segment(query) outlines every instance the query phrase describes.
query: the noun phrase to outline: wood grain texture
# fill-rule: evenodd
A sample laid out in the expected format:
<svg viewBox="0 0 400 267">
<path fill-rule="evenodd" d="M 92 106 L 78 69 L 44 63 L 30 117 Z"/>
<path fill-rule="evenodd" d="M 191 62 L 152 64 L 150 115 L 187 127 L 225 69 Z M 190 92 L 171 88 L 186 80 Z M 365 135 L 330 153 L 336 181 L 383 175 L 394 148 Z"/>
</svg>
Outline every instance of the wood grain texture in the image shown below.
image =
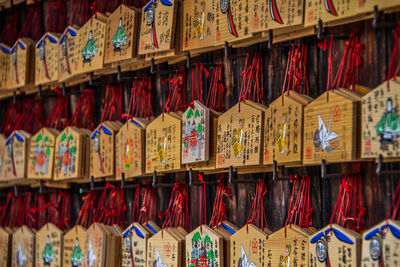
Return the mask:
<svg viewBox="0 0 400 267">
<path fill-rule="evenodd" d="M 73 265 L 71 264 L 77 264 L 85 262 L 87 258 L 87 252 L 86 248 L 87 236 L 86 229 L 78 225 L 72 228 L 67 232 L 65 234 L 63 238 L 64 242 L 63 243 L 64 247 L 63 248 L 63 262 L 62 266 L 65 267 Z M 71 258 L 72 253 L 77 253 L 78 249 L 83 257 L 81 258 Z M 71 260 L 74 260 L 74 263 L 71 262 Z"/>
<path fill-rule="evenodd" d="M 0 266 L 2 267 L 6 267 L 11 266 L 11 254 L 12 248 L 11 250 L 12 240 L 12 235 L 4 228 L 0 228 L 0 253 L 1 257 Z"/>
<path fill-rule="evenodd" d="M 62 255 L 63 247 L 63 232 L 52 223 L 48 223 L 42 227 L 36 234 L 36 247 L 35 251 L 36 253 L 35 257 L 36 267 L 42 267 L 50 265 L 58 266 L 62 266 L 63 260 L 63 253 Z M 53 253 L 49 252 L 47 251 L 52 251 Z"/>
<path fill-rule="evenodd" d="M 35 247 L 36 249 L 35 240 L 35 233 L 26 226 L 18 227 L 13 234 L 12 245 L 12 266 L 18 266 L 35 267 Z"/>
<path fill-rule="evenodd" d="M 48 32 L 36 43 L 35 50 L 35 85 L 40 85 L 57 82 L 59 73 L 58 69 L 59 65 L 59 61 L 58 44 L 60 35 Z"/>
</svg>

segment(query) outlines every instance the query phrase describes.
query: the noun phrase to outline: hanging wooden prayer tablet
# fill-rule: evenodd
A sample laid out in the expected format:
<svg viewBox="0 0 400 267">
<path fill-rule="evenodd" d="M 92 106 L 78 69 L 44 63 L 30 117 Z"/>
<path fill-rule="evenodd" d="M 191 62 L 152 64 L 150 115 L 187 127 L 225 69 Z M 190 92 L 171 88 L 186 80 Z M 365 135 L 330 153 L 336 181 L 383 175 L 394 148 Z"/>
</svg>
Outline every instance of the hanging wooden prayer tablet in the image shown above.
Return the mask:
<svg viewBox="0 0 400 267">
<path fill-rule="evenodd" d="M 7 179 L 23 179 L 27 177 L 28 163 L 29 152 L 30 138 L 30 134 L 21 130 L 17 130 L 12 132 L 10 136 L 7 139 L 5 143 L 7 147 L 6 165 L 7 167 L 6 175 Z"/>
<path fill-rule="evenodd" d="M 203 225 L 197 228 L 190 233 L 186 237 L 186 261 L 189 266 L 223 266 L 224 261 L 223 258 L 223 240 L 222 236 L 217 233 L 207 226 Z"/>
<path fill-rule="evenodd" d="M 309 240 L 309 260 L 310 266 L 322 267 L 329 266 L 341 266 L 345 267 L 356 266 L 360 266 L 361 246 L 361 236 L 357 233 L 349 229 L 342 228 L 341 226 L 334 224 L 325 227 L 311 236 Z"/>
<path fill-rule="evenodd" d="M 62 262 L 63 236 L 63 232 L 57 227 L 53 223 L 48 223 L 42 227 L 36 234 L 36 267 L 53 266 L 62 266 Z"/>
<path fill-rule="evenodd" d="M 147 260 L 147 242 L 148 238 L 152 235 L 142 226 L 138 223 L 132 223 L 122 234 L 122 267 L 129 267 L 133 266 L 138 267 L 145 267 Z"/>
<path fill-rule="evenodd" d="M 303 155 L 302 151 L 303 147 L 303 109 L 306 102 L 301 102 L 290 96 L 286 95 L 281 96 L 270 104 L 265 114 L 264 151 L 264 164 L 273 164 L 274 159 L 279 164 L 292 165 L 301 164 Z"/>
<path fill-rule="evenodd" d="M 226 221 L 224 221 L 218 225 L 219 226 L 213 229 L 216 233 L 217 233 L 222 236 L 223 240 L 223 257 L 224 261 L 223 266 L 230 266 L 231 249 L 230 248 L 232 235 L 236 233 L 239 229 L 237 227 Z"/>
<path fill-rule="evenodd" d="M 311 234 L 312 233 L 308 233 L 296 225 L 293 225 L 282 228 L 276 232 L 272 233 L 268 238 L 265 245 L 266 249 L 266 266 L 292 266 L 295 264 L 298 266 L 308 266 L 309 261 L 308 260 L 309 250 L 308 241 Z"/>
<path fill-rule="evenodd" d="M 82 73 L 86 73 L 103 68 L 104 60 L 105 41 L 106 35 L 106 17 L 99 13 L 94 14 L 78 31 L 77 37 L 75 39 L 75 61 L 73 67 L 73 72 L 78 74 Z"/>
<path fill-rule="evenodd" d="M 171 233 L 169 229 L 163 229 L 153 236 L 148 239 L 147 248 L 147 266 L 161 266 L 176 267 L 185 266 L 182 263 L 182 244 L 173 233 Z"/>
<path fill-rule="evenodd" d="M 299 0 L 301 1 L 293 0 L 254 0 L 252 5 L 253 9 L 249 12 L 250 14 L 250 27 L 252 30 L 252 32 L 256 32 L 275 29 L 284 27 L 300 25 L 303 25 L 304 5 L 305 0 Z"/>
<path fill-rule="evenodd" d="M 385 158 L 400 157 L 400 109 L 399 105 L 400 97 L 400 81 L 389 80 L 389 88 L 387 82 L 382 83 L 382 84 L 369 93 L 362 97 L 362 141 L 361 145 L 362 155 L 363 158 L 375 158 L 381 155 Z"/>
<path fill-rule="evenodd" d="M 185 0 L 183 3 L 183 50 L 190 50 L 202 48 L 210 47 L 214 46 L 215 40 L 215 19 L 214 15 L 216 10 L 216 0 L 209 1 L 203 0 L 199 1 L 195 1 Z"/>
<path fill-rule="evenodd" d="M 399 246 L 400 248 L 400 222 L 393 220 L 389 219 L 381 222 L 363 233 L 362 240 L 362 247 L 361 266 L 396 266 L 400 261 Z"/>
<path fill-rule="evenodd" d="M 0 227 L 0 267 L 6 267 L 11 266 L 11 242 L 12 244 L 11 234 L 7 229 L 3 228 Z"/>
<path fill-rule="evenodd" d="M 35 85 L 39 85 L 46 84 L 58 81 L 58 67 L 59 63 L 58 48 L 59 36 L 60 35 L 48 32 L 36 43 L 35 50 Z"/>
<path fill-rule="evenodd" d="M 8 82 L 10 78 L 10 70 L 11 52 L 11 48 L 6 45 L 2 43 L 0 43 L 0 90 L 3 90 L 8 88 L 9 84 Z"/>
<path fill-rule="evenodd" d="M 327 91 L 305 107 L 304 112 L 304 133 L 303 164 L 320 164 L 323 158 L 328 163 L 352 161 L 357 159 L 357 101 L 341 94 L 334 92 L 329 92 L 329 99 L 327 99 Z"/>
<path fill-rule="evenodd" d="M 227 111 L 218 117 L 217 151 L 217 158 L 216 167 L 218 168 L 250 166 L 253 165 L 258 165 L 262 163 L 263 140 L 264 124 L 264 113 L 261 109 L 243 102 L 237 104 Z"/>
<path fill-rule="evenodd" d="M 163 113 L 151 122 L 146 129 L 146 173 L 173 171 L 180 170 L 181 168 L 181 119 L 176 115 L 167 113 Z"/>
<path fill-rule="evenodd" d="M 157 52 L 172 50 L 175 44 L 175 35 L 177 16 L 177 4 L 175 0 L 163 0 L 161 1 L 151 0 L 143 7 L 142 11 L 138 53 L 140 55 Z"/>
<path fill-rule="evenodd" d="M 56 138 L 59 133 L 58 130 L 49 128 L 43 128 L 31 137 L 31 141 L 30 145 L 28 167 L 28 178 L 35 179 L 52 179 L 53 175 L 55 148 Z"/>
<path fill-rule="evenodd" d="M 79 63 L 77 62 L 78 58 L 78 51 L 75 46 L 75 43 L 77 39 L 77 34 L 78 30 L 72 26 L 68 26 L 64 31 L 59 40 L 58 46 L 59 62 L 59 68 L 58 66 L 59 74 L 59 80 L 64 81 L 71 77 L 75 72 Z"/>
<path fill-rule="evenodd" d="M 208 161 L 209 157 L 210 131 L 210 112 L 208 108 L 198 101 L 194 101 L 193 108 L 189 106 L 183 114 L 182 117 L 182 164 L 195 163 L 204 161 Z"/>
<path fill-rule="evenodd" d="M 77 225 L 71 229 L 64 235 L 63 242 L 63 262 L 62 266 L 67 267 L 68 266 L 76 267 L 80 267 L 87 266 L 87 259 L 86 246 L 87 238 L 86 229 L 81 226 Z"/>
<path fill-rule="evenodd" d="M 87 266 L 98 267 L 104 267 L 106 262 L 106 251 L 107 245 L 106 238 L 107 240 L 106 231 L 103 226 L 99 223 L 93 223 L 87 230 L 87 240 L 86 244 L 87 258 L 87 263 L 86 261 Z"/>
<path fill-rule="evenodd" d="M 8 88 L 13 89 L 23 87 L 30 83 L 34 83 L 34 73 L 35 69 L 34 58 L 33 54 L 34 44 L 32 40 L 28 38 L 19 38 L 16 42 L 11 49 L 10 71 L 9 82 Z"/>
<path fill-rule="evenodd" d="M 116 153 L 116 176 L 117 180 L 121 180 L 122 176 L 122 172 L 125 176 L 125 178 L 130 178 L 140 176 L 144 174 L 145 158 L 145 128 L 149 121 L 144 119 L 133 118 L 126 122 L 120 129 L 116 135 L 116 145 L 115 149 Z"/>
<path fill-rule="evenodd" d="M 231 261 L 230 266 L 234 267 L 247 266 L 266 266 L 266 257 L 267 247 L 265 246 L 268 234 L 252 224 L 248 224 L 243 227 L 238 231 L 232 235 L 231 240 Z"/>
<path fill-rule="evenodd" d="M 157 224 L 152 221 L 147 221 L 146 223 L 142 225 L 151 235 L 154 235 L 160 231 L 161 229 Z"/>
<path fill-rule="evenodd" d="M 90 146 L 90 175 L 96 178 L 106 177 L 113 178 L 115 177 L 115 137 L 118 130 L 121 126 L 121 123 L 114 124 L 113 122 L 108 121 L 102 123 L 93 131 L 91 135 Z"/>
<path fill-rule="evenodd" d="M 106 35 L 107 37 L 106 41 L 105 56 L 105 64 L 130 59 L 135 56 L 136 48 L 136 38 L 138 34 L 138 22 L 139 14 L 134 10 L 124 5 L 120 5 L 108 18 L 107 23 Z"/>
<path fill-rule="evenodd" d="M 12 241 L 12 266 L 25 267 L 35 267 L 35 233 L 31 231 L 28 227 L 24 226 L 17 228 L 13 234 Z"/>
<path fill-rule="evenodd" d="M 6 144 L 6 137 L 2 134 L 0 134 L 0 182 L 3 182 L 7 180 L 7 175 L 6 177 L 8 167 L 7 165 L 7 161 L 8 153 Z"/>
</svg>

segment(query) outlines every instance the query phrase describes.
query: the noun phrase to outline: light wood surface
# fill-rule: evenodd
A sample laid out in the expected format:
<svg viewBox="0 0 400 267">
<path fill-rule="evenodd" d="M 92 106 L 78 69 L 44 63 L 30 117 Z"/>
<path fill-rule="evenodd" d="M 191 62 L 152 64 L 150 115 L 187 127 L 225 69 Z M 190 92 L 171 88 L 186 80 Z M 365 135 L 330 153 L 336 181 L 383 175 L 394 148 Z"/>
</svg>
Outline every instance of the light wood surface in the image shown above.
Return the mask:
<svg viewBox="0 0 400 267">
<path fill-rule="evenodd" d="M 87 263 L 87 257 L 86 246 L 87 238 L 86 229 L 81 226 L 77 225 L 66 232 L 63 238 L 64 242 L 63 243 L 63 262 L 62 267 L 68 267 L 72 266 L 71 256 L 74 252 L 80 251 L 82 258 L 78 259 L 77 264 L 83 265 Z"/>
<path fill-rule="evenodd" d="M 52 223 L 48 223 L 42 227 L 36 234 L 36 267 L 53 266 L 61 266 L 63 261 L 62 259 L 63 253 L 62 255 L 63 247 L 63 232 Z M 45 259 L 45 249 L 54 253 L 46 255 L 49 257 Z"/>
<path fill-rule="evenodd" d="M 35 85 L 40 85 L 57 82 L 58 78 L 59 70 L 58 72 L 59 63 L 58 44 L 60 35 L 58 34 L 47 32 L 42 37 L 36 44 L 35 49 Z"/>
<path fill-rule="evenodd" d="M 12 243 L 12 266 L 35 267 L 35 233 L 25 226 L 17 228 L 13 234 Z"/>
</svg>

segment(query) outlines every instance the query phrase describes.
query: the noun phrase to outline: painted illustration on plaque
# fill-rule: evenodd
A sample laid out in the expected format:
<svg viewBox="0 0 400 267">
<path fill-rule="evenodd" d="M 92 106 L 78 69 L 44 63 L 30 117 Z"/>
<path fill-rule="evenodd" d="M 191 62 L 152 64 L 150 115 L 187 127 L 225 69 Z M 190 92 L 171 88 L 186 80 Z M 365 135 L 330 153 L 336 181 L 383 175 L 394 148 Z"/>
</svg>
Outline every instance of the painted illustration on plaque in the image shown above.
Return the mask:
<svg viewBox="0 0 400 267">
<path fill-rule="evenodd" d="M 16 260 L 19 267 L 24 267 L 25 262 L 27 259 L 27 258 L 23 251 L 21 247 L 20 242 L 18 242 L 18 250 L 16 255 L 17 259 Z"/>
<path fill-rule="evenodd" d="M 87 259 L 87 263 L 89 267 L 93 267 L 95 266 L 96 256 L 93 250 L 92 243 L 90 239 L 89 242 L 88 252 Z"/>
<path fill-rule="evenodd" d="M 289 244 L 288 243 L 285 247 L 285 253 L 284 257 L 283 255 L 280 256 L 280 260 L 279 267 L 290 267 L 290 261 L 291 249 L 291 245 Z"/>
<path fill-rule="evenodd" d="M 331 110 L 330 115 L 328 127 L 326 125 L 321 116 L 318 114 L 319 129 L 315 131 L 314 137 L 314 141 L 315 151 L 317 152 L 321 151 L 325 151 L 329 152 L 334 150 L 338 148 L 339 144 L 339 140 L 335 140 L 340 136 L 336 133 L 337 132 L 331 131 L 331 126 L 332 112 Z"/>
<path fill-rule="evenodd" d="M 332 15 L 334 16 L 338 16 L 336 9 L 333 3 L 333 0 L 324 0 L 325 7 L 327 12 L 328 12 Z"/>
<path fill-rule="evenodd" d="M 61 137 L 60 142 L 59 155 L 56 156 L 56 160 L 55 165 L 57 169 L 57 173 L 62 173 L 63 171 L 64 175 L 71 174 L 75 172 L 76 154 L 76 146 L 74 138 L 72 134 L 68 135 L 66 134 L 68 133 L 64 133 Z"/>
<path fill-rule="evenodd" d="M 269 3 L 270 12 L 272 19 L 276 22 L 280 24 L 282 24 L 284 23 L 279 12 L 278 5 L 277 7 L 276 0 L 270 0 Z"/>
<path fill-rule="evenodd" d="M 190 267 L 203 266 L 216 266 L 217 262 L 216 256 L 214 251 L 213 248 L 213 244 L 209 235 L 208 236 L 206 232 L 203 240 L 199 232 L 197 232 L 193 235 L 192 240 L 192 249 L 190 261 Z"/>
<path fill-rule="evenodd" d="M 233 131 L 232 142 L 232 147 L 234 155 L 238 158 L 240 158 L 242 157 L 244 153 L 243 140 L 244 139 L 243 135 L 244 129 L 243 131 L 244 123 L 244 119 L 239 119 L 239 124 L 238 129 L 234 129 Z"/>
<path fill-rule="evenodd" d="M 160 162 L 164 164 L 167 162 L 167 157 L 166 153 L 167 143 L 166 128 L 164 128 L 163 131 L 162 138 L 159 138 L 157 149 L 157 151 L 158 157 Z"/>
<path fill-rule="evenodd" d="M 46 78 L 50 79 L 50 77 L 47 65 L 45 52 L 45 48 L 46 42 L 44 38 L 39 48 L 39 58 L 42 63 L 43 71 L 44 74 Z"/>
<path fill-rule="evenodd" d="M 222 13 L 227 15 L 227 20 L 229 31 L 230 33 L 236 37 L 239 37 L 238 33 L 237 33 L 235 25 L 233 20 L 231 8 L 230 4 L 230 0 L 220 0 L 220 8 Z"/>
<path fill-rule="evenodd" d="M 124 27 L 122 24 L 122 18 L 119 19 L 119 24 L 113 39 L 112 42 L 113 42 L 114 52 L 120 52 L 127 43 L 127 35 Z"/>
<path fill-rule="evenodd" d="M 67 45 L 68 37 L 66 34 L 62 40 L 61 45 L 61 49 L 62 57 L 64 58 L 65 62 L 66 69 L 69 75 L 70 73 L 71 75 L 71 70 L 69 62 L 69 58 L 68 49 Z"/>
<path fill-rule="evenodd" d="M 93 33 L 91 30 L 89 33 L 89 36 L 85 46 L 84 47 L 82 51 L 83 63 L 91 62 L 96 54 L 97 54 L 98 48 L 95 41 L 93 37 Z"/>
<path fill-rule="evenodd" d="M 91 139 L 93 139 L 94 140 L 93 145 L 93 149 L 96 154 L 97 152 L 98 167 L 101 172 L 104 173 L 104 166 L 101 151 L 100 136 L 101 138 L 101 129 L 107 135 L 112 135 L 112 133 L 107 127 L 103 126 L 101 126 L 92 134 Z"/>
<path fill-rule="evenodd" d="M 379 121 L 376 126 L 376 133 L 380 138 L 379 142 L 387 144 L 396 143 L 400 135 L 400 117 L 398 113 L 397 108 L 393 108 L 393 103 L 391 98 L 388 98 L 386 105 L 386 109 L 384 113 Z"/>
<path fill-rule="evenodd" d="M 156 258 L 154 262 L 153 263 L 153 267 L 168 267 L 168 265 L 164 264 L 164 252 L 163 254 L 163 258 L 161 258 L 157 247 L 156 249 Z"/>
<path fill-rule="evenodd" d="M 131 167 L 134 163 L 133 148 L 133 139 L 129 137 L 124 137 L 123 142 L 123 165 L 124 169 L 130 169 Z"/>
<path fill-rule="evenodd" d="M 75 241 L 75 246 L 70 258 L 71 266 L 72 267 L 80 267 L 84 262 L 84 257 L 81 249 L 79 245 L 79 241 L 77 237 Z"/>
<path fill-rule="evenodd" d="M 31 163 L 31 167 L 33 171 L 34 172 L 42 175 L 46 175 L 48 173 L 50 157 L 50 149 L 49 145 L 47 145 L 50 141 L 48 136 L 47 135 L 39 134 L 36 139 L 36 145 L 34 148 L 33 157 Z"/>
<path fill-rule="evenodd" d="M 205 36 L 204 26 L 205 16 L 205 1 L 203 0 L 200 4 L 200 9 L 198 12 L 195 7 L 195 12 L 193 22 L 193 24 L 195 28 L 195 32 L 196 36 L 199 40 L 203 40 Z"/>
<path fill-rule="evenodd" d="M 16 84 L 19 84 L 18 70 L 17 61 L 18 61 L 17 58 L 17 52 L 18 46 L 19 45 L 15 46 L 15 48 L 12 52 L 12 63 L 14 67 L 14 79 Z"/>
<path fill-rule="evenodd" d="M 168 0 L 151 0 L 146 6 L 145 5 L 144 12 L 146 12 L 146 21 L 147 25 L 152 27 L 152 33 L 151 37 L 152 43 L 154 46 L 154 47 L 159 48 L 156 32 L 155 23 L 155 10 L 157 7 L 159 3 L 159 1 L 164 5 L 166 6 L 170 6 L 174 5 Z"/>
<path fill-rule="evenodd" d="M 282 116 L 282 124 L 281 122 L 278 126 L 278 131 L 276 134 L 276 143 L 278 150 L 281 154 L 285 154 L 287 152 L 288 148 L 287 132 L 287 114 L 285 111 Z"/>
<path fill-rule="evenodd" d="M 53 261 L 54 261 L 55 255 L 53 248 L 50 242 L 50 238 L 49 235 L 47 235 L 46 240 L 46 244 L 44 249 L 42 253 L 43 263 L 46 266 L 50 266 Z"/>
<path fill-rule="evenodd" d="M 200 112 L 198 109 L 194 109 L 190 108 L 186 116 L 187 120 L 187 124 L 186 129 L 184 140 L 184 153 L 186 156 L 190 154 L 194 157 L 201 157 L 201 152 L 202 154 L 201 148 L 203 128 L 201 118 Z"/>
<path fill-rule="evenodd" d="M 257 267 L 255 263 L 250 261 L 250 257 L 249 257 L 247 256 L 242 244 L 241 245 L 241 257 L 239 259 L 238 263 L 238 267 Z M 249 256 L 250 256 L 250 250 L 249 252 Z M 249 250 L 251 247 L 250 245 Z"/>
</svg>

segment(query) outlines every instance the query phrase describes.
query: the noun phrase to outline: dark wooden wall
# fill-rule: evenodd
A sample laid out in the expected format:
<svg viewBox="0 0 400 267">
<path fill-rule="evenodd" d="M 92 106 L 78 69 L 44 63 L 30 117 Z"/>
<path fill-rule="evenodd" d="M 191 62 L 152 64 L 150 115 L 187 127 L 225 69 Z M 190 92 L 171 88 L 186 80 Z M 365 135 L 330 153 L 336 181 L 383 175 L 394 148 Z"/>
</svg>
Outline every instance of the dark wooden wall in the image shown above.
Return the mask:
<svg viewBox="0 0 400 267">
<path fill-rule="evenodd" d="M 252 56 L 257 52 L 261 52 L 263 57 L 264 72 L 263 77 L 265 105 L 277 98 L 281 93 L 289 47 L 279 44 L 268 50 L 266 42 L 246 48 L 230 49 L 229 58 L 225 58 L 222 50 L 204 54 L 192 60 L 192 63 L 197 62 L 211 63 L 220 62 L 225 62 L 225 83 L 227 90 L 226 103 L 228 107 L 236 103 L 238 99 L 241 79 L 240 73 L 244 67 L 245 59 L 244 55 L 248 53 Z M 375 30 L 372 25 L 372 20 L 369 20 L 328 29 L 327 32 L 340 36 L 349 35 L 355 28 L 359 29 L 359 35 L 366 48 L 362 56 L 365 62 L 360 69 L 359 83 L 372 88 L 384 81 L 393 42 L 393 35 L 392 30 L 383 28 Z M 362 162 L 361 167 L 366 210 L 366 227 L 369 227 L 384 219 L 395 187 L 399 179 L 395 176 L 378 177 L 375 172 L 376 164 L 369 162 Z M 328 179 L 321 179 L 321 170 L 319 166 L 287 169 L 282 170 L 281 176 L 286 176 L 291 173 L 311 176 L 311 189 L 314 227 L 320 228 L 329 223 L 330 217 L 338 194 L 340 182 L 340 176 Z M 273 181 L 271 173 L 240 175 L 236 179 L 266 179 L 270 189 L 265 199 L 265 204 L 268 223 L 269 228 L 274 231 L 282 227 L 286 219 L 289 205 L 292 186 L 288 179 Z M 294 40 L 295 43 L 303 42 L 309 45 L 308 67 L 310 88 L 310 95 L 315 98 L 325 90 L 327 69 L 327 53 L 317 47 L 318 40 L 314 37 L 309 37 L 301 40 Z M 232 197 L 228 204 L 228 220 L 240 227 L 245 224 L 255 192 L 255 183 L 229 185 L 232 191 Z M 168 93 L 168 85 L 162 85 L 161 80 L 168 77 L 165 75 L 154 75 L 152 79 L 154 84 L 153 101 L 154 112 L 156 116 L 160 114 Z M 199 223 L 200 187 L 193 186 L 190 190 L 190 217 L 192 228 L 196 227 Z M 72 200 L 72 217 L 74 222 L 81 206 L 82 189 L 87 190 L 89 185 L 71 184 Z M 157 211 L 165 210 L 168 204 L 171 188 L 157 188 Z M 100 121 L 106 85 L 92 87 L 96 92 L 97 115 Z M 88 83 L 66 89 L 71 95 L 70 113 L 74 109 L 81 90 L 88 87 Z M 334 71 L 340 60 L 346 40 L 334 40 Z M 335 164 L 327 166 L 327 173 L 337 173 L 352 172 L 352 164 Z M 207 186 L 207 204 L 208 218 L 209 220 L 216 190 L 216 186 Z M 128 211 L 128 223 L 130 220 L 134 190 L 127 189 L 126 196 Z M 46 91 L 42 96 L 45 100 L 47 113 L 49 112 L 55 96 Z M 187 178 L 188 174 L 167 174 L 161 178 L 163 182 L 173 182 L 177 175 L 180 179 Z M 0 120 L 4 120 L 4 112 L 10 99 L 0 101 Z M 124 107 L 127 108 L 131 84 L 127 81 L 125 85 L 125 96 Z M 400 18 L 400 13 L 385 15 L 384 20 L 395 22 Z M 174 70 L 178 67 L 185 68 L 183 63 L 176 66 L 162 64 L 157 68 Z M 133 76 L 149 75 L 149 68 L 126 75 Z M 399 163 L 386 163 L 384 168 L 390 170 L 398 170 Z M 114 82 L 116 77 L 112 75 L 99 79 L 105 82 Z M 0 205 L 5 201 L 5 192 L 10 189 L 3 189 L 0 198 Z M 205 179 L 209 181 L 216 180 L 216 175 L 206 175 Z M 190 72 L 187 79 L 190 86 Z M 25 97 L 38 97 L 36 94 Z M 20 190 L 29 190 L 25 187 Z"/>
</svg>

